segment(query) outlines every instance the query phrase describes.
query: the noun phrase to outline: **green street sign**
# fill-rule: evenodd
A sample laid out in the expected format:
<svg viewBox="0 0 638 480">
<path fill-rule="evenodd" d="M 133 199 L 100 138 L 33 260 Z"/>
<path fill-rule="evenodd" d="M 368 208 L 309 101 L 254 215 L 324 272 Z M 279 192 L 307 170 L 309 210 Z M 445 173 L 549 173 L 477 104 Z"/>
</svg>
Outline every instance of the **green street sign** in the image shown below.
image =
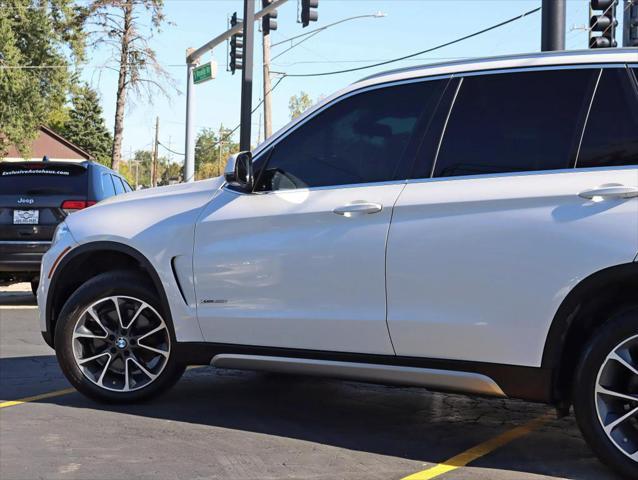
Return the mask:
<svg viewBox="0 0 638 480">
<path fill-rule="evenodd" d="M 214 78 L 216 74 L 216 63 L 214 66 L 210 61 L 193 69 L 193 80 L 195 84 L 199 84 Z"/>
</svg>

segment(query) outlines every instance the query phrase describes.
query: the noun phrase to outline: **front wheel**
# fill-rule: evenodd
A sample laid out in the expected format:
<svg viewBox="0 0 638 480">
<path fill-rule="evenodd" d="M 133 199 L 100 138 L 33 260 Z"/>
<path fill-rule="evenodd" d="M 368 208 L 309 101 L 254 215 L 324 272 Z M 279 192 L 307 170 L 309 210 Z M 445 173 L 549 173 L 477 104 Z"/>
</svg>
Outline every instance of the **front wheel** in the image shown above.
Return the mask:
<svg viewBox="0 0 638 480">
<path fill-rule="evenodd" d="M 584 437 L 595 452 L 606 464 L 625 477 L 633 479 L 638 478 L 638 306 L 634 305 L 613 316 L 597 330 L 583 354 L 576 376 L 574 390 L 574 407 L 577 420 Z"/>
<path fill-rule="evenodd" d="M 55 331 L 56 356 L 66 377 L 80 392 L 97 400 L 108 402 L 133 402 L 156 395 L 172 386 L 182 375 L 184 368 L 175 358 L 174 352 L 175 340 L 171 326 L 163 314 L 159 300 L 144 278 L 129 272 L 111 272 L 96 276 L 81 287 L 68 299 L 59 316 Z"/>
</svg>

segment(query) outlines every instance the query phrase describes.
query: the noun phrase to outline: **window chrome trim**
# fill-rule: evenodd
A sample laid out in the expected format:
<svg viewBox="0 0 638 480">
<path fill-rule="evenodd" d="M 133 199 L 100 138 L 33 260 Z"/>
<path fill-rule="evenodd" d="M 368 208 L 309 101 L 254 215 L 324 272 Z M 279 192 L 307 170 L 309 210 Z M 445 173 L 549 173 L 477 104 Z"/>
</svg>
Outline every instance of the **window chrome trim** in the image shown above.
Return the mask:
<svg viewBox="0 0 638 480">
<path fill-rule="evenodd" d="M 361 87 L 347 92 L 339 96 L 327 101 L 324 105 L 318 106 L 316 110 L 303 117 L 297 122 L 293 124 L 286 130 L 280 133 L 273 135 L 274 138 L 269 143 L 263 142 L 260 146 L 258 154 L 254 158 L 253 162 L 264 153 L 271 149 L 292 133 L 305 124 L 316 117 L 330 107 L 353 96 L 375 90 L 397 86 L 423 82 L 450 79 L 455 75 L 452 74 L 437 75 L 397 80 Z"/>
<path fill-rule="evenodd" d="M 435 156 L 433 160 L 429 178 L 433 178 L 440 150 L 446 133 L 449 120 L 454 109 L 455 104 L 465 78 L 461 77 L 458 84 L 451 103 L 449 107 L 445 121 L 441 132 L 441 136 L 439 140 L 435 154 Z"/>
<path fill-rule="evenodd" d="M 570 167 L 563 169 L 559 169 L 513 172 L 503 172 L 492 174 L 468 175 L 468 177 L 475 178 L 479 176 L 491 175 L 520 174 L 539 172 L 571 171 L 576 168 L 579 154 L 591 108 L 595 97 L 600 79 L 604 70 L 608 68 L 627 68 L 626 64 L 586 64 L 571 66 L 573 65 L 555 65 L 535 67 L 520 67 L 508 69 L 490 70 L 453 74 L 451 78 L 461 78 L 457 90 L 451 103 L 449 112 L 444 124 L 440 140 L 438 145 L 429 178 L 410 179 L 407 183 L 414 183 L 413 180 L 420 181 L 430 179 L 439 178 L 434 176 L 435 171 L 441 147 L 447 131 L 448 123 L 455 105 L 457 98 L 463 83 L 464 78 L 485 75 L 494 75 L 508 73 L 516 73 L 538 71 L 569 70 L 599 70 L 594 91 L 591 98 L 584 125 L 581 131 L 581 136 L 578 147 L 574 167 Z M 458 177 L 439 177 L 442 179 L 457 178 Z"/>
<path fill-rule="evenodd" d="M 626 64 L 620 63 L 592 63 L 590 64 L 548 65 L 544 66 L 524 67 L 517 67 L 478 71 L 460 72 L 454 74 L 455 77 L 465 77 L 487 75 L 491 75 L 526 72 L 563 70 L 590 70 L 614 68 L 626 68 Z"/>
<path fill-rule="evenodd" d="M 603 73 L 603 69 L 601 68 L 593 91 L 583 125 L 579 142 L 576 154 L 575 162 L 573 168 L 577 168 L 584 136 L 587 128 L 590 115 L 592 107 L 598 93 L 598 89 L 601 78 Z"/>
<path fill-rule="evenodd" d="M 262 195 L 281 194 L 287 192 L 308 192 L 328 190 L 351 188 L 363 188 L 378 187 L 398 185 L 402 185 L 407 183 L 407 179 L 399 179 L 395 180 L 392 180 L 380 182 L 372 182 L 348 184 L 331 185 L 325 186 L 311 187 L 292 189 L 287 189 L 267 191 L 249 192 L 243 192 L 228 188 L 228 184 L 226 183 L 221 187 L 226 191 L 232 192 L 237 195 L 251 195 L 258 196 Z"/>
<path fill-rule="evenodd" d="M 365 86 L 349 91 L 328 101 L 324 104 L 308 115 L 301 118 L 298 122 L 293 124 L 286 130 L 280 133 L 275 133 L 272 137 L 271 141 L 268 140 L 259 145 L 259 150 L 255 156 L 253 162 L 270 149 L 274 147 L 289 135 L 306 123 L 337 103 L 353 96 L 375 90 L 390 87 L 422 82 L 460 78 L 468 76 L 491 75 L 502 73 L 514 73 L 530 71 L 564 70 L 585 69 L 610 68 L 626 68 L 626 63 L 595 63 L 590 64 L 558 65 L 550 65 L 527 67 L 517 67 L 489 70 L 450 73 L 401 79 Z"/>
<path fill-rule="evenodd" d="M 446 132 L 448 121 L 464 78 L 472 76 L 541 71 L 562 70 L 572 70 L 618 68 L 628 68 L 626 63 L 592 63 L 584 64 L 546 65 L 527 67 L 517 67 L 488 70 L 449 73 L 429 76 L 415 77 L 379 83 L 352 90 L 332 99 L 279 134 L 275 134 L 271 142 L 260 145 L 259 151 L 253 159 L 253 163 L 270 152 L 282 141 L 299 128 L 329 108 L 342 101 L 359 94 L 390 87 L 430 81 L 461 79 L 448 113 L 429 178 L 433 178 L 434 171 L 438 158 L 439 150 Z M 293 189 L 287 191 L 292 191 L 343 188 L 362 186 L 409 183 L 409 178 L 379 182 L 374 182 Z M 266 194 L 280 192 L 283 190 L 260 192 L 238 192 L 227 188 L 227 183 L 221 187 L 239 195 Z"/>
</svg>

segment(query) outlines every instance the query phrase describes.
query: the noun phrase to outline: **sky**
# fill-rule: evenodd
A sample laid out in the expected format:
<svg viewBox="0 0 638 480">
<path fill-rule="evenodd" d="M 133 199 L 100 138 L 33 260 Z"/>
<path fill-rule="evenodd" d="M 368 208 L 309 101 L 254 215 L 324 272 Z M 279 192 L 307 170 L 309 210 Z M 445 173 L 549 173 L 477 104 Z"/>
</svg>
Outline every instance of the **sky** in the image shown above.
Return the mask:
<svg viewBox="0 0 638 480">
<path fill-rule="evenodd" d="M 273 60 L 270 70 L 289 74 L 323 72 L 362 66 L 420 51 L 482 29 L 540 6 L 542 0 L 319 0 L 319 21 L 304 29 L 297 21 L 298 0 L 290 0 L 279 11 L 277 30 L 270 33 L 273 44 L 316 28 L 354 16 L 384 13 L 385 17 L 353 19 L 329 28 Z M 160 117 L 160 142 L 177 153 L 162 152 L 174 161 L 182 163 L 184 148 L 186 81 L 185 51 L 190 47 L 196 48 L 226 30 L 227 18 L 234 12 L 243 12 L 243 0 L 165 0 L 165 15 L 172 25 L 167 25 L 150 40 L 160 62 L 173 77 L 176 88 L 169 88 L 169 99 L 157 93 L 152 99 L 131 97 L 125 119 L 123 155 L 125 159 L 137 150 L 149 149 L 153 140 L 155 117 Z M 441 62 L 455 59 L 540 51 L 541 16 L 539 12 L 488 33 L 410 60 L 351 73 L 309 78 L 285 78 L 272 93 L 273 132 L 286 125 L 290 119 L 288 105 L 291 96 L 305 90 L 314 101 L 375 72 L 407 66 Z M 233 128 L 240 122 L 241 71 L 233 75 L 227 71 L 227 49 L 224 43 L 202 58 L 202 63 L 214 59 L 218 65 L 218 78 L 195 86 L 195 124 L 197 129 L 226 127 Z M 100 94 L 107 125 L 112 128 L 114 115 L 117 72 L 106 67 L 113 52 L 92 51 L 81 75 Z M 588 35 L 583 28 L 588 22 L 588 0 L 567 0 L 566 49 L 587 49 Z M 261 33 L 256 36 L 253 106 L 263 97 Z M 262 109 L 254 112 L 252 124 L 253 145 L 264 139 Z M 290 46 L 288 42 L 272 48 L 272 58 Z M 272 75 L 273 86 L 278 76 Z"/>
</svg>

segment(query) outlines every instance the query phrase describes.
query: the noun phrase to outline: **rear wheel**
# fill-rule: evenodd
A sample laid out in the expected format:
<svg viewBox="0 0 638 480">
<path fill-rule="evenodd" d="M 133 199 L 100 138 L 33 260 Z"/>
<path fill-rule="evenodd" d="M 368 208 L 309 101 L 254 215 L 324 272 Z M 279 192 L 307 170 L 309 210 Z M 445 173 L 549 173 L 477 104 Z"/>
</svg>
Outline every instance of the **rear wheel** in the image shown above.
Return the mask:
<svg viewBox="0 0 638 480">
<path fill-rule="evenodd" d="M 627 478 L 638 479 L 638 305 L 634 305 L 613 316 L 594 335 L 584 353 L 577 372 L 574 390 L 574 407 L 578 423 L 585 438 L 598 456 L 609 466 Z"/>
<path fill-rule="evenodd" d="M 71 383 L 81 392 L 97 400 L 111 402 L 132 402 L 156 395 L 173 385 L 183 373 L 185 367 L 176 361 L 174 353 L 175 340 L 171 326 L 162 311 L 159 300 L 152 289 L 147 286 L 144 278 L 128 272 L 113 272 L 99 275 L 86 283 L 72 295 L 62 309 L 55 332 L 56 355 L 64 373 Z"/>
</svg>

